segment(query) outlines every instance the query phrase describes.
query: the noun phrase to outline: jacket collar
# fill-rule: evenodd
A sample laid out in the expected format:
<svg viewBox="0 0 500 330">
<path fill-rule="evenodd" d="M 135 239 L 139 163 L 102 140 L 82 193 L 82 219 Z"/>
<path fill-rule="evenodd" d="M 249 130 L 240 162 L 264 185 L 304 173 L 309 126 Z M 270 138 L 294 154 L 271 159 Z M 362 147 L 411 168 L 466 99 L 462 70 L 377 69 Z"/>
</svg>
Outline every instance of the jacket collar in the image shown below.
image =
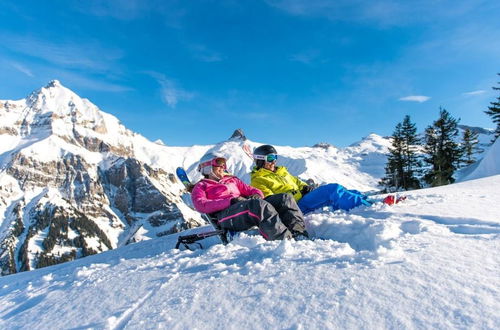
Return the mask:
<svg viewBox="0 0 500 330">
<path fill-rule="evenodd" d="M 235 177 L 232 175 L 226 175 L 218 181 L 212 179 L 206 178 L 204 178 L 200 181 L 204 181 L 212 183 L 223 183 L 223 181 L 225 181 L 230 180 L 228 179 Z"/>
<path fill-rule="evenodd" d="M 262 175 L 265 175 L 278 174 L 279 172 L 286 171 L 286 167 L 282 166 L 276 166 L 276 171 L 274 172 L 262 167 L 263 168 L 257 169 L 257 167 L 254 167 L 252 172 L 254 173 L 258 173 Z"/>
</svg>

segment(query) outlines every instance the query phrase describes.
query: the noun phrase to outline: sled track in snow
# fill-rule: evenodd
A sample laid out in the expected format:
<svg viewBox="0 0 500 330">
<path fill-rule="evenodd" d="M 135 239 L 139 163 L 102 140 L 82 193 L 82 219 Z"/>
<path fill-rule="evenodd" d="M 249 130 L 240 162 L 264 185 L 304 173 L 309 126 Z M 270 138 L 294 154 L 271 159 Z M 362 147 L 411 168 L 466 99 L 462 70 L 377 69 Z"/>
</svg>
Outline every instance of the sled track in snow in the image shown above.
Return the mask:
<svg viewBox="0 0 500 330">
<path fill-rule="evenodd" d="M 458 234 L 472 235 L 491 234 L 500 234 L 500 224 L 494 222 L 478 220 L 479 219 L 463 218 L 442 217 L 430 216 L 422 216 L 423 219 L 432 221 L 438 224 L 446 226 L 451 232 Z"/>
<path fill-rule="evenodd" d="M 177 277 L 174 273 L 167 281 L 162 283 L 156 287 L 152 289 L 142 298 L 133 303 L 133 304 L 118 316 L 112 316 L 107 319 L 107 325 L 106 329 L 113 330 L 117 330 L 124 329 L 133 317 L 137 310 L 147 301 L 156 294 L 164 287 L 168 285 L 171 281 Z"/>
</svg>

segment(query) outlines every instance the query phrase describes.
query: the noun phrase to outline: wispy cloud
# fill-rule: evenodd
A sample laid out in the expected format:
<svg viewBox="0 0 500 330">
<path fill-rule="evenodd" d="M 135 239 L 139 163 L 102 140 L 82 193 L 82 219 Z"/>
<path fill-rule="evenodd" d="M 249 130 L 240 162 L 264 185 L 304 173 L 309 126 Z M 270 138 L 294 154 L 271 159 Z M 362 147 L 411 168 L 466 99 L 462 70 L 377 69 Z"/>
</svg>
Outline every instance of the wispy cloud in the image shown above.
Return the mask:
<svg viewBox="0 0 500 330">
<path fill-rule="evenodd" d="M 399 22 L 398 16 L 405 10 L 401 5 L 393 0 L 386 0 L 369 2 L 362 0 L 339 0 L 335 1 L 323 0 L 314 1 L 304 0 L 265 0 L 269 5 L 284 11 L 292 15 L 301 16 L 326 17 L 331 20 L 339 20 L 362 21 L 369 20 L 382 22 L 385 24 Z"/>
<path fill-rule="evenodd" d="M 240 114 L 239 112 L 238 114 L 246 118 L 254 120 L 262 120 L 270 118 L 272 116 L 268 113 L 260 112 L 243 112 Z"/>
<path fill-rule="evenodd" d="M 453 60 L 463 59 L 470 60 L 479 56 L 483 61 L 487 61 L 491 59 L 496 60 L 500 54 L 500 45 L 497 41 L 498 37 L 498 26 L 493 25 L 486 22 L 481 25 L 474 23 L 464 23 L 459 26 L 444 30 L 434 30 L 428 41 L 423 42 L 415 47 L 414 52 L 418 52 L 432 60 L 434 65 L 440 65 L 438 63 L 449 63 L 451 57 Z M 435 54 L 441 54 L 441 56 L 435 56 Z"/>
<path fill-rule="evenodd" d="M 401 101 L 417 102 L 422 103 L 427 101 L 431 98 L 430 97 L 421 95 L 411 95 L 404 97 L 398 99 Z"/>
<path fill-rule="evenodd" d="M 299 53 L 294 54 L 289 57 L 290 60 L 295 62 L 299 62 L 307 65 L 311 64 L 319 58 L 320 52 L 317 50 L 308 50 L 310 51 L 306 51 Z"/>
<path fill-rule="evenodd" d="M 30 79 L 36 77 L 36 81 L 43 83 L 56 79 L 61 81 L 65 85 L 73 87 L 78 87 L 83 89 L 117 93 L 130 91 L 135 89 L 120 83 L 110 75 L 93 74 L 87 71 L 81 72 L 64 68 L 56 67 L 42 63 L 30 63 L 30 66 L 22 64 L 15 60 L 10 58 L 0 60 L 0 65 L 6 68 L 11 67 L 26 75 Z M 32 73 L 36 71 L 36 75 Z"/>
<path fill-rule="evenodd" d="M 486 93 L 486 91 L 484 90 L 477 90 L 475 91 L 467 92 L 463 93 L 463 95 L 470 96 L 480 95 Z"/>
<path fill-rule="evenodd" d="M 220 62 L 220 61 L 224 60 L 224 56 L 221 54 L 217 52 L 210 49 L 204 45 L 198 44 L 189 44 L 188 47 L 192 53 L 194 58 L 200 61 L 205 62 Z"/>
<path fill-rule="evenodd" d="M 12 51 L 35 58 L 41 59 L 49 63 L 66 68 L 75 68 L 102 72 L 109 71 L 116 68 L 115 62 L 123 56 L 122 52 L 118 50 L 103 47 L 96 43 L 81 43 L 65 42 L 55 43 L 50 41 L 29 37 L 0 33 L 0 38 L 4 41 L 3 45 Z"/>
<path fill-rule="evenodd" d="M 21 72 L 30 77 L 34 77 L 34 75 L 30 69 L 29 69 L 25 66 L 19 63 L 15 62 L 9 62 L 10 66 Z"/>
<path fill-rule="evenodd" d="M 189 100 L 193 98 L 195 94 L 192 92 L 187 91 L 179 87 L 175 81 L 166 77 L 164 74 L 152 71 L 146 71 L 144 73 L 154 78 L 160 85 L 161 89 L 162 100 L 171 108 L 175 108 L 178 102 L 183 101 Z"/>
<path fill-rule="evenodd" d="M 83 12 L 91 15 L 103 17 L 111 17 L 122 20 L 132 20 L 140 17 L 151 9 L 151 1 L 133 0 L 115 0 L 111 1 L 95 0 L 86 0 L 78 3 L 78 9 Z"/>
<path fill-rule="evenodd" d="M 440 1 L 430 0 L 424 0 L 417 2 L 408 2 L 392 0 L 380 0 L 376 1 L 356 0 L 318 0 L 314 1 L 306 0 L 265 0 L 266 3 L 271 6 L 295 16 L 323 17 L 337 21 L 350 21 L 375 23 L 383 26 L 400 25 L 410 24 L 417 21 L 432 21 L 439 17 L 444 18 L 456 17 L 468 13 L 475 8 L 483 6 L 485 1 L 445 0 Z"/>
<path fill-rule="evenodd" d="M 180 1 L 148 0 L 149 1 L 139 0 L 115 0 L 111 1 L 105 0 L 87 0 L 85 1 L 79 1 L 76 6 L 77 10 L 85 14 L 100 17 L 109 17 L 124 21 L 130 21 L 143 18 L 152 15 L 160 15 L 164 20 L 165 25 L 175 28 L 181 28 L 186 14 L 186 8 L 183 6 L 184 2 Z"/>
<path fill-rule="evenodd" d="M 71 86 L 77 86 L 84 89 L 93 90 L 104 92 L 109 92 L 118 93 L 130 91 L 134 90 L 133 88 L 116 83 L 110 82 L 105 81 L 104 79 L 87 77 L 83 75 L 67 71 L 59 71 L 54 78 L 60 79 L 62 84 L 68 83 Z"/>
</svg>

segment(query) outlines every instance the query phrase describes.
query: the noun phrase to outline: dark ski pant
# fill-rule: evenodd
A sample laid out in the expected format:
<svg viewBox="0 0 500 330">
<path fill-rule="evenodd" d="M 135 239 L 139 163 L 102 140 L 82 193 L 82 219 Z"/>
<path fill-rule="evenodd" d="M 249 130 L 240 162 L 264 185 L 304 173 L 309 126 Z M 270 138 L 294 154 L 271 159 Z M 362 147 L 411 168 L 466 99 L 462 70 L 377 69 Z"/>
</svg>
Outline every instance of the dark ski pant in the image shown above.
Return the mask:
<svg viewBox="0 0 500 330">
<path fill-rule="evenodd" d="M 224 229 L 227 229 L 233 231 L 244 231 L 249 229 L 254 226 L 258 227 L 259 231 L 266 240 L 280 240 L 293 237 L 290 232 L 281 220 L 278 213 L 272 204 L 262 199 L 248 199 L 234 204 L 216 214 L 219 226 Z"/>
<path fill-rule="evenodd" d="M 304 214 L 308 213 L 318 208 L 329 206 L 336 210 L 340 209 L 347 211 L 361 205 L 371 205 L 371 202 L 367 198 L 367 196 L 355 190 L 349 190 L 339 184 L 329 184 L 321 186 L 313 190 L 304 196 L 298 201 L 298 205 Z"/>
<path fill-rule="evenodd" d="M 279 194 L 271 195 L 265 198 L 264 200 L 270 203 L 275 209 L 278 213 L 281 220 L 286 227 L 294 234 L 300 234 L 304 233 L 305 229 L 305 225 L 304 218 L 303 214 L 294 198 L 292 194 L 286 193 L 281 193 Z"/>
</svg>

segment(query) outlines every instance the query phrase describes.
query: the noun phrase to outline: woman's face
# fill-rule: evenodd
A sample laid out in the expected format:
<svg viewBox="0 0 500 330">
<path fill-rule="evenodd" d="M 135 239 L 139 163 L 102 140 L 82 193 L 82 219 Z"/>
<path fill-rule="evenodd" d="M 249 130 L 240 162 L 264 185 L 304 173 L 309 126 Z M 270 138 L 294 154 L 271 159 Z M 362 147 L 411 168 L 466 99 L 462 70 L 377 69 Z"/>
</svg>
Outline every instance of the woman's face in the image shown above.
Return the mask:
<svg viewBox="0 0 500 330">
<path fill-rule="evenodd" d="M 213 166 L 212 169 L 213 172 L 218 178 L 219 179 L 225 176 L 225 171 L 223 166 Z"/>
</svg>

